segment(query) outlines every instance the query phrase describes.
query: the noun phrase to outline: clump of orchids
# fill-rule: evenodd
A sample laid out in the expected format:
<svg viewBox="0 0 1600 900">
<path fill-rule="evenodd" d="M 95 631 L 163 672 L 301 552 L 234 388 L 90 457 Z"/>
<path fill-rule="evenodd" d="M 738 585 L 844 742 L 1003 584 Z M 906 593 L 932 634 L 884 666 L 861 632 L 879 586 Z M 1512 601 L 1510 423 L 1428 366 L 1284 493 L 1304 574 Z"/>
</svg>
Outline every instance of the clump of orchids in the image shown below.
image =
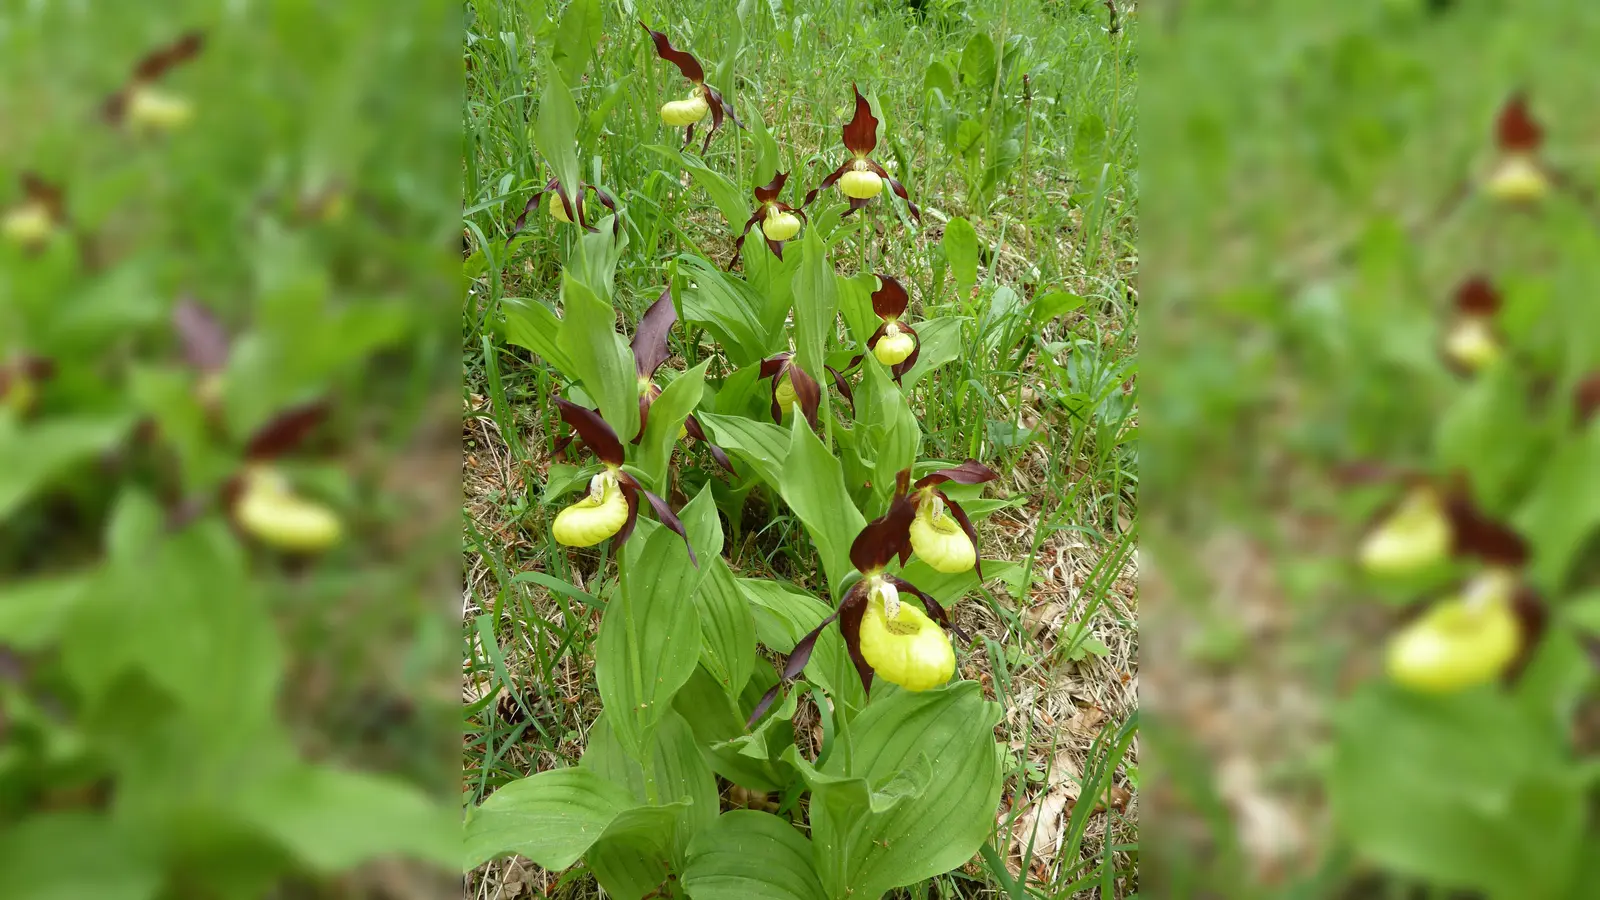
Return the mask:
<svg viewBox="0 0 1600 900">
<path fill-rule="evenodd" d="M 905 579 L 884 572 L 891 560 L 910 553 L 910 529 L 918 512 L 903 492 L 896 492 L 885 515 L 868 523 L 851 544 L 850 559 L 861 576 L 846 592 L 838 608 L 796 644 L 785 663 L 781 682 L 770 689 L 753 710 L 748 722 L 752 726 L 769 708 L 783 685 L 802 673 L 822 632 L 836 620 L 865 691 L 869 692 L 874 675 L 909 691 L 924 691 L 946 684 L 955 673 L 955 653 L 944 628 L 951 626 L 947 612 L 932 598 Z M 901 600 L 901 593 L 909 593 L 921 600 L 927 612 Z M 910 470 L 901 471 L 900 482 L 909 481 Z"/>
<path fill-rule="evenodd" d="M 995 472 L 973 459 L 969 459 L 958 466 L 937 470 L 916 481 L 912 498 L 916 513 L 909 527 L 908 548 L 937 571 L 944 573 L 958 573 L 976 569 L 978 576 L 982 577 L 977 534 L 967 514 L 957 502 L 949 498 L 939 486 L 947 482 L 965 485 L 989 482 L 998 477 Z"/>
<path fill-rule="evenodd" d="M 1495 319 L 1503 301 L 1498 290 L 1484 277 L 1475 276 L 1458 287 L 1454 299 L 1454 318 L 1444 334 L 1443 352 L 1447 361 L 1462 372 L 1473 373 L 1484 369 L 1499 359 L 1502 353 L 1503 343 L 1496 330 Z"/>
<path fill-rule="evenodd" d="M 702 155 L 709 146 L 710 141 L 726 117 L 742 129 L 743 125 L 737 118 L 731 105 L 727 103 L 719 92 L 706 83 L 704 70 L 699 61 L 690 53 L 674 48 L 665 34 L 652 30 L 641 21 L 640 25 L 651 37 L 659 57 L 676 65 L 694 87 L 685 99 L 665 103 L 659 111 L 665 125 L 673 127 L 687 127 L 684 145 L 685 149 L 692 142 L 695 124 L 700 122 L 710 113 L 712 123 L 701 148 Z"/>
<path fill-rule="evenodd" d="M 649 502 L 661 523 L 688 541 L 685 528 L 665 500 L 646 489 L 630 474 L 623 469 L 625 458 L 623 444 L 612 429 L 598 413 L 557 397 L 556 402 L 563 420 L 576 432 L 583 442 L 606 466 L 591 479 L 588 491 L 583 498 L 559 512 L 551 528 L 552 536 L 563 545 L 581 547 L 593 546 L 615 535 L 618 547 L 630 536 L 636 525 L 640 493 Z M 691 561 L 697 563 L 692 546 L 688 550 Z"/>
<path fill-rule="evenodd" d="M 777 173 L 769 183 L 754 190 L 757 206 L 736 240 L 734 257 L 729 266 L 739 258 L 739 253 L 750 230 L 759 223 L 767 244 L 775 256 L 781 261 L 783 244 L 798 234 L 805 216 L 805 212 L 777 199 L 787 179 L 788 173 Z"/>
<path fill-rule="evenodd" d="M 853 83 L 852 88 L 855 95 L 855 112 L 853 118 L 842 128 L 842 141 L 853 157 L 840 166 L 807 194 L 802 206 L 809 206 L 821 191 L 837 183 L 842 193 L 849 199 L 850 207 L 845 216 L 864 207 L 882 191 L 886 181 L 895 194 L 905 201 L 912 216 L 920 221 L 920 210 L 910 199 L 905 187 L 889 175 L 883 167 L 870 157 L 876 146 L 878 121 L 872 114 L 868 103 Z"/>
<path fill-rule="evenodd" d="M 107 121 L 141 134 L 158 134 L 173 131 L 188 124 L 194 117 L 193 105 L 187 98 L 157 88 L 157 81 L 170 70 L 196 57 L 204 47 L 204 34 L 195 30 L 182 36 L 172 43 L 149 53 L 137 62 L 129 80 L 103 103 L 102 112 Z"/>
</svg>

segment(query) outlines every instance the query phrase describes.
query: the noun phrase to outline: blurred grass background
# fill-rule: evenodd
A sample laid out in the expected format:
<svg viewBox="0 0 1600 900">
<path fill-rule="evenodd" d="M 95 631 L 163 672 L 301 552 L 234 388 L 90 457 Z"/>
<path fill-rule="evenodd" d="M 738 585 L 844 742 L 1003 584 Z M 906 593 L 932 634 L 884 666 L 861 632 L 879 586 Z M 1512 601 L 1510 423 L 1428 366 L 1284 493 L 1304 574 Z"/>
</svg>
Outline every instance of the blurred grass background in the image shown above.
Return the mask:
<svg viewBox="0 0 1600 900">
<path fill-rule="evenodd" d="M 1154 314 L 1145 317 L 1150 441 L 1144 500 L 1148 505 L 1144 699 L 1153 770 L 1143 876 L 1151 895 L 1197 897 L 1454 897 L 1461 884 L 1389 869 L 1355 847 L 1330 818 L 1331 730 L 1344 698 L 1379 676 L 1383 644 L 1411 598 L 1389 596 L 1356 576 L 1350 555 L 1368 517 L 1385 499 L 1382 485 L 1355 489 L 1333 477 L 1347 463 L 1377 461 L 1399 469 L 1504 468 L 1520 484 L 1537 483 L 1550 457 L 1506 458 L 1540 422 L 1560 420 L 1575 379 L 1600 363 L 1600 273 L 1593 189 L 1600 181 L 1600 119 L 1593 106 L 1600 7 L 1581 3 L 1478 0 L 1387 0 L 1347 4 L 1174 3 L 1146 4 L 1141 103 L 1147 272 Z M 1550 404 L 1508 408 L 1472 437 L 1463 433 L 1474 382 L 1448 369 L 1437 351 L 1456 285 L 1477 271 L 1489 274 L 1508 294 L 1501 325 L 1519 350 L 1513 380 L 1549 378 Z M 1542 159 L 1573 183 L 1534 211 L 1497 205 L 1477 189 L 1494 158 L 1494 116 L 1517 90 L 1524 90 L 1547 137 Z M 1367 734 L 1419 790 L 1486 798 L 1487 784 L 1439 783 L 1420 747 L 1397 734 Z M 1560 757 L 1582 764 L 1592 753 L 1588 665 L 1572 661 Z M 1508 843 L 1460 847 L 1435 820 L 1411 829 L 1463 854 L 1459 878 L 1474 858 L 1527 866 Z M 1600 515 L 1600 484 L 1579 479 L 1548 514 L 1577 524 Z M 1552 849 L 1569 839 L 1529 818 L 1520 832 Z M 1504 896 L 1544 896 L 1523 867 L 1524 886 Z M 1405 816 L 1418 804 L 1397 793 L 1392 815 Z M 1594 881 L 1580 878 L 1571 897 L 1597 896 Z M 1546 593 L 1557 606 L 1575 599 L 1573 590 Z"/>
<path fill-rule="evenodd" d="M 185 0 L 165 3 L 0 3 L 0 214 L 27 206 L 26 174 L 60 188 L 61 207 L 44 242 L 0 241 L 0 365 L 13 375 L 44 359 L 49 377 L 0 379 L 0 471 L 0 897 L 430 896 L 455 887 L 448 874 L 403 862 L 406 858 L 454 865 L 457 702 L 451 613 L 459 448 L 454 429 L 459 195 L 460 6 L 439 0 L 238 3 Z M 228 480 L 241 471 L 248 438 L 286 409 L 326 401 L 327 418 L 277 464 L 301 495 L 335 512 L 345 539 L 325 554 L 282 553 L 229 525 Z M 193 113 L 184 127 L 148 134 L 102 116 L 103 103 L 127 83 L 136 61 L 198 29 L 202 51 L 150 83 Z M 208 311 L 232 343 L 226 361 L 208 373 L 188 363 L 174 316 L 184 297 Z"/>
</svg>

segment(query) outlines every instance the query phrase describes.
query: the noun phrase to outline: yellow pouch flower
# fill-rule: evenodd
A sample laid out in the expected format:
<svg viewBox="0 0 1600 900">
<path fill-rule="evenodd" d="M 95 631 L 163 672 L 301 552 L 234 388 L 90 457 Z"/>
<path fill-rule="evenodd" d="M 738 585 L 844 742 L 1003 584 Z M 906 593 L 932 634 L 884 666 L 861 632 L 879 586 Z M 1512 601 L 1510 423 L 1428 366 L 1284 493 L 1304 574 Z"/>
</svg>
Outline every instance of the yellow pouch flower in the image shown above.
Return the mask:
<svg viewBox="0 0 1600 900">
<path fill-rule="evenodd" d="M 1395 512 L 1367 537 L 1360 548 L 1359 557 L 1361 566 L 1370 573 L 1378 575 L 1393 575 L 1417 571 L 1443 560 L 1449 552 L 1452 538 L 1451 526 L 1438 495 L 1430 489 L 1419 489 L 1404 499 Z"/>
<path fill-rule="evenodd" d="M 799 218 L 794 214 L 773 208 L 767 215 L 762 224 L 762 231 L 767 239 L 780 242 L 789 240 L 797 234 L 801 226 Z"/>
<path fill-rule="evenodd" d="M 266 543 L 285 550 L 300 552 L 313 552 L 327 549 L 342 538 L 342 524 L 333 511 L 322 505 L 295 495 L 280 475 L 269 471 L 257 470 L 246 475 L 245 487 L 234 509 L 235 518 L 243 530 Z"/>
<path fill-rule="evenodd" d="M 1517 203 L 1528 203 L 1540 200 L 1549 193 L 1551 186 L 1548 178 L 1533 159 L 1528 154 L 1515 154 L 1505 158 L 1489 176 L 1486 187 L 1487 192 L 1496 199 Z"/>
<path fill-rule="evenodd" d="M 889 583 L 875 587 L 867 609 L 862 618 L 859 637 L 861 654 L 879 677 L 910 691 L 925 691 L 947 683 L 955 673 L 955 658 L 952 646 L 945 632 L 919 609 L 899 602 L 897 590 Z"/>
<path fill-rule="evenodd" d="M 1465 595 L 1441 603 L 1393 637 L 1388 648 L 1387 669 L 1393 681 L 1416 691 L 1439 693 L 1456 691 L 1497 679 L 1517 654 L 1521 639 L 1519 624 L 1511 607 L 1511 576 L 1496 572 L 1471 585 Z"/>
<path fill-rule="evenodd" d="M 873 347 L 873 354 L 880 363 L 886 366 L 897 365 L 909 357 L 915 348 L 915 339 L 909 334 L 898 329 L 894 324 L 890 322 L 885 333 Z"/>
<path fill-rule="evenodd" d="M 705 118 L 709 110 L 709 105 L 705 97 L 698 90 L 683 100 L 666 102 L 660 109 L 661 118 L 666 125 L 676 127 L 686 126 L 700 121 Z"/>
<path fill-rule="evenodd" d="M 589 493 L 581 500 L 561 510 L 552 526 L 552 533 L 558 542 L 567 546 L 586 547 L 595 545 L 617 533 L 627 520 L 628 504 L 614 476 L 609 472 L 602 472 L 592 480 Z"/>
<path fill-rule="evenodd" d="M 909 528 L 910 541 L 914 552 L 936 570 L 943 573 L 957 573 L 971 570 L 976 562 L 976 552 L 972 542 L 954 518 L 943 511 L 943 504 L 937 496 L 919 505 L 919 509 Z"/>
<path fill-rule="evenodd" d="M 881 193 L 883 185 L 882 180 L 876 173 L 863 168 L 850 170 L 841 176 L 838 181 L 839 188 L 846 196 L 856 199 L 870 199 Z"/>
</svg>

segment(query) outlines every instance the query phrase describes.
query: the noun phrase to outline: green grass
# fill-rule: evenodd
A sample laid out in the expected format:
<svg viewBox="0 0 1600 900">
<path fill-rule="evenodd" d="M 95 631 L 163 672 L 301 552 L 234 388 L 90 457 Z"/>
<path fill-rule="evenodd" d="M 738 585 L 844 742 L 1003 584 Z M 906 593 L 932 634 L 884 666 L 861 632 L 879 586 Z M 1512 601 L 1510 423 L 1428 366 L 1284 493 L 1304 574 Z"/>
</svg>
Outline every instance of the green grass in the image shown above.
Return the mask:
<svg viewBox="0 0 1600 900">
<path fill-rule="evenodd" d="M 1064 735 L 1060 718 L 1042 721 L 1032 698 L 1062 681 L 1136 672 L 1133 595 L 1119 601 L 1136 535 L 1136 213 L 1133 34 L 1108 35 L 1105 7 L 1089 3 L 927 4 L 925 14 L 891 3 L 790 3 L 638 4 L 636 15 L 696 55 L 748 124 L 759 115 L 779 147 L 779 166 L 804 193 L 845 157 L 838 140 L 854 80 L 882 109 L 878 152 L 924 210 L 920 229 L 885 202 L 871 208 L 872 238 L 846 237 L 836 264 L 853 274 L 864 257 L 870 269 L 900 276 L 912 291 L 912 321 L 964 315 L 961 356 L 921 383 L 910 400 L 925 433 L 922 459 L 977 457 L 1004 474 L 990 495 L 1018 501 L 979 527 L 987 551 L 1024 564 L 1018 598 L 994 581 L 957 616 L 982 634 L 964 661 L 969 676 L 981 672 L 1015 723 L 1006 798 L 1015 818 L 1042 793 L 1024 772 L 1030 757 L 1077 740 L 1086 799 L 1125 779 L 1137 723 L 1129 691 L 1099 737 Z M 558 547 L 547 533 L 556 507 L 541 501 L 554 438 L 553 375 L 534 354 L 504 342 L 501 308 L 507 297 L 551 300 L 576 233 L 535 212 L 508 254 L 505 238 L 528 196 L 550 176 L 531 139 L 543 54 L 564 45 L 535 4 L 469 2 L 463 196 L 470 289 L 461 334 L 468 397 L 465 669 L 479 699 L 466 708 L 464 792 L 473 801 L 513 778 L 575 760 L 598 706 L 592 671 L 593 628 L 615 572 L 606 559 Z M 608 4 L 601 36 L 577 96 L 583 117 L 614 100 L 605 116 L 581 130 L 579 156 L 585 180 L 604 185 L 624 207 L 629 243 L 617 267 L 615 300 L 628 328 L 661 290 L 668 260 L 685 250 L 724 265 L 732 255 L 733 231 L 701 186 L 650 145 L 677 148 L 682 131 L 664 128 L 655 110 L 688 89 L 677 71 L 657 58 L 638 25 Z M 895 893 L 907 897 L 1124 896 L 1137 888 L 1134 824 L 1085 802 L 1074 807 L 1060 853 L 1019 880 L 1007 872 L 1008 832 L 965 869 Z M 959 74 L 963 51 L 978 33 L 1013 55 L 1014 78 L 985 93 L 962 85 L 954 102 L 979 131 L 965 133 L 992 152 L 969 159 L 948 149 L 940 112 L 924 91 L 928 63 L 942 58 Z M 778 575 L 823 593 L 814 554 L 797 521 L 781 509 L 752 520 L 728 550 L 741 573 Z M 976 290 L 959 296 L 939 239 L 945 222 L 959 216 L 974 224 L 982 248 Z M 748 190 L 760 150 L 752 133 L 729 126 L 715 137 L 703 163 Z M 1051 633 L 1030 628 L 1028 610 L 1077 597 Z M 1029 302 L 1057 291 L 1083 298 L 1077 308 L 1046 319 Z M 580 867 L 559 877 L 559 897 L 593 896 L 597 889 Z M 700 339 L 675 333 L 673 349 L 692 364 L 707 353 Z M 1015 160 L 990 180 L 987 162 L 1015 150 Z"/>
</svg>

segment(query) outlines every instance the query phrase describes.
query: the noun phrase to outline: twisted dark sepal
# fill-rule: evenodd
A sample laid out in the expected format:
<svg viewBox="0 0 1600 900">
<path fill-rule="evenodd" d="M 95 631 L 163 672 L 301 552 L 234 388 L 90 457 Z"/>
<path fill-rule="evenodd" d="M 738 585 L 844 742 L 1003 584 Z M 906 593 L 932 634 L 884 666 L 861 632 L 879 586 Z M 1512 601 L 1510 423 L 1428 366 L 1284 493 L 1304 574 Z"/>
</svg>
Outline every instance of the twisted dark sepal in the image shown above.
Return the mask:
<svg viewBox="0 0 1600 900">
<path fill-rule="evenodd" d="M 185 360 L 194 368 L 202 372 L 213 372 L 223 369 L 228 361 L 230 349 L 230 338 L 211 310 L 192 297 L 185 297 L 179 300 L 173 309 L 172 321 L 179 338 Z"/>
<path fill-rule="evenodd" d="M 817 640 L 824 629 L 841 615 L 838 610 L 823 619 L 821 623 L 799 641 L 786 659 L 780 681 L 768 690 L 754 708 L 746 723 L 747 730 L 753 728 L 755 724 L 770 707 L 783 686 L 790 682 L 802 672 L 808 662 Z"/>
<path fill-rule="evenodd" d="M 684 427 L 690 437 L 707 445 L 714 460 L 731 474 L 737 474 L 726 452 L 710 441 L 697 419 L 692 414 L 685 419 Z"/>
<path fill-rule="evenodd" d="M 1497 147 L 1504 152 L 1532 152 L 1538 150 L 1543 140 L 1543 130 L 1532 117 L 1527 106 L 1526 95 L 1519 91 L 1508 99 L 1501 109 L 1496 121 L 1495 129 Z"/>
<path fill-rule="evenodd" d="M 642 378 L 652 378 L 670 355 L 668 340 L 670 330 L 676 319 L 676 310 L 672 303 L 669 286 L 647 310 L 638 324 L 632 346 L 636 362 L 636 374 Z"/>
<path fill-rule="evenodd" d="M 975 460 L 970 458 L 957 466 L 943 469 L 928 474 L 915 482 L 915 487 L 921 488 L 950 481 L 965 485 L 989 482 L 997 478 L 997 473 Z"/>
<path fill-rule="evenodd" d="M 560 398 L 555 398 L 562 419 L 573 429 L 596 456 L 610 466 L 620 466 L 626 461 L 623 445 L 610 425 L 596 412 Z"/>
<path fill-rule="evenodd" d="M 910 582 L 898 576 L 891 576 L 890 580 L 900 591 L 911 593 L 922 601 L 929 615 L 939 624 L 955 633 L 964 643 L 971 639 L 953 622 L 948 613 L 937 600 L 922 591 Z"/>
<path fill-rule="evenodd" d="M 892 191 L 904 201 L 913 217 L 920 223 L 920 209 L 910 198 L 907 190 L 902 183 L 895 179 L 880 165 L 876 161 L 868 160 L 869 168 L 888 183 Z"/>
<path fill-rule="evenodd" d="M 278 457 L 302 443 L 326 417 L 331 408 L 326 400 L 317 400 L 291 409 L 276 416 L 257 430 L 246 445 L 245 458 L 250 461 L 258 461 Z"/>
<path fill-rule="evenodd" d="M 905 556 L 910 552 L 909 527 L 915 516 L 915 506 L 903 493 L 896 493 L 891 499 L 888 511 L 882 516 L 869 522 L 856 537 L 851 546 L 850 559 L 855 568 L 864 574 L 880 570 L 898 555 Z"/>
<path fill-rule="evenodd" d="M 1477 316 L 1494 316 L 1502 306 L 1502 295 L 1486 277 L 1479 275 L 1468 279 L 1458 286 L 1454 296 L 1454 304 L 1458 312 L 1464 315 Z"/>
<path fill-rule="evenodd" d="M 676 65 L 682 74 L 692 82 L 702 85 L 705 76 L 702 66 L 692 54 L 673 47 L 665 34 L 651 29 L 640 20 L 641 27 L 650 35 L 659 57 Z"/>
<path fill-rule="evenodd" d="M 869 103 L 853 82 L 852 87 L 855 97 L 855 109 L 853 118 L 842 128 L 842 139 L 845 147 L 858 157 L 864 158 L 875 149 L 878 121 L 872 114 Z"/>
<path fill-rule="evenodd" d="M 1451 555 L 1475 557 L 1488 564 L 1516 568 L 1525 565 L 1531 554 L 1526 540 L 1510 526 L 1489 516 L 1476 506 L 1461 479 L 1445 493 L 1445 514 L 1450 523 L 1452 536 Z"/>
</svg>

